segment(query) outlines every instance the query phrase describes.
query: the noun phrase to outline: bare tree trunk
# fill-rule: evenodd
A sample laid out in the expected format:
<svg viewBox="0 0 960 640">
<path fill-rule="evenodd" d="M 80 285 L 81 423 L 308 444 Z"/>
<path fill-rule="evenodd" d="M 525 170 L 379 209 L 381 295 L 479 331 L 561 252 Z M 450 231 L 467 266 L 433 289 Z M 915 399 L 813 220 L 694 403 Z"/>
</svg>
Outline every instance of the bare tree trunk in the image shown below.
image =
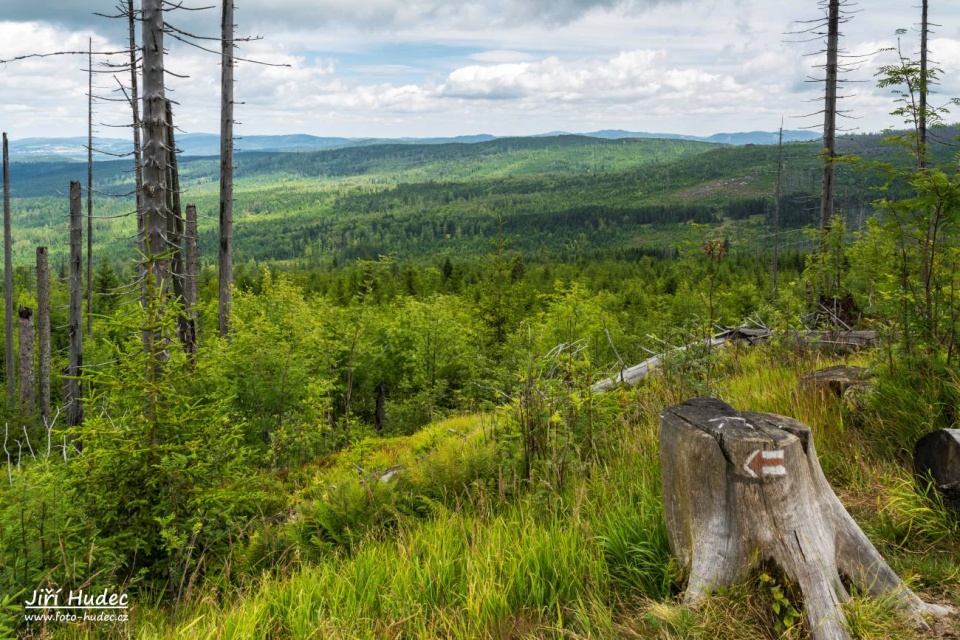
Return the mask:
<svg viewBox="0 0 960 640">
<path fill-rule="evenodd" d="M 9 156 L 7 135 L 4 131 L 2 138 L 3 145 L 2 154 L 3 163 L 4 211 L 4 253 L 5 275 L 4 283 L 5 305 L 5 340 L 6 356 L 5 360 L 6 370 L 7 394 L 11 407 L 15 398 L 16 382 L 13 340 L 13 289 L 11 243 L 11 227 L 9 165 Z"/>
<path fill-rule="evenodd" d="M 777 180 L 775 194 L 775 204 L 773 225 L 774 229 L 773 266 L 772 264 L 773 288 L 773 297 L 776 298 L 778 291 L 778 275 L 779 243 L 780 220 L 782 188 L 783 160 L 783 124 L 781 124 L 778 141 L 778 153 Z"/>
<path fill-rule="evenodd" d="M 197 211 L 195 205 L 186 205 L 186 232 L 185 236 L 186 274 L 184 284 L 184 303 L 188 329 L 188 339 L 185 344 L 187 354 L 196 354 L 197 346 L 196 323 L 196 307 L 198 299 L 199 258 L 198 249 Z"/>
<path fill-rule="evenodd" d="M 829 0 L 828 30 L 823 139 L 824 151 L 822 177 L 820 227 L 823 232 L 829 229 L 834 212 L 834 187 L 836 148 L 836 127 L 839 43 L 840 0 Z"/>
<path fill-rule="evenodd" d="M 172 283 L 175 296 L 182 297 L 184 272 L 182 251 L 183 219 L 181 204 L 178 165 L 172 108 L 171 100 L 166 100 L 167 137 L 166 144 L 168 151 L 167 178 L 168 189 L 167 196 L 168 215 L 167 224 L 168 246 L 173 252 L 171 259 L 171 265 Z"/>
<path fill-rule="evenodd" d="M 83 295 L 81 278 L 82 274 L 82 223 L 81 186 L 79 182 L 70 182 L 70 245 L 68 329 L 69 343 L 69 360 L 66 383 L 67 424 L 68 428 L 79 427 L 83 421 L 83 412 L 80 381 L 82 362 L 82 351 L 83 333 L 81 316 Z M 81 441 L 77 439 L 73 442 L 78 451 L 81 447 Z"/>
<path fill-rule="evenodd" d="M 93 332 L 93 298 L 92 275 L 92 209 L 93 165 L 92 151 L 93 141 L 92 108 L 93 99 L 92 92 L 92 37 L 88 41 L 88 112 L 87 179 L 87 250 L 86 263 L 87 297 L 87 334 L 92 340 Z"/>
<path fill-rule="evenodd" d="M 20 399 L 21 410 L 25 418 L 32 423 L 35 409 L 34 370 L 34 341 L 33 310 L 29 307 L 20 306 L 19 311 L 19 365 Z"/>
<path fill-rule="evenodd" d="M 50 405 L 50 385 L 51 363 L 50 332 L 50 301 L 48 252 L 47 247 L 37 247 L 36 254 L 37 278 L 37 325 L 39 353 L 38 357 L 39 401 L 40 419 L 45 427 L 49 426 L 51 416 Z"/>
<path fill-rule="evenodd" d="M 231 324 L 233 276 L 232 272 L 233 242 L 233 114 L 234 67 L 233 52 L 234 47 L 233 0 L 224 0 L 222 16 L 222 66 L 221 111 L 220 187 L 219 230 L 219 330 L 221 336 L 227 336 Z"/>
<path fill-rule="evenodd" d="M 167 224 L 167 185 L 166 181 L 168 153 L 165 142 L 167 138 L 166 103 L 164 84 L 163 17 L 163 0 L 142 0 L 143 50 L 143 208 L 145 231 L 145 260 L 146 281 L 143 296 L 143 305 L 146 309 L 156 300 L 162 301 L 170 285 L 170 259 L 164 256 L 168 249 Z M 145 333 L 145 350 L 159 358 L 165 358 L 165 348 L 157 343 L 161 338 L 157 327 L 149 327 Z"/>
<path fill-rule="evenodd" d="M 133 121 L 134 159 L 137 211 L 137 246 L 140 253 L 145 253 L 145 230 L 142 201 L 143 189 L 142 158 L 140 129 L 141 125 L 139 105 L 137 63 L 137 49 L 135 30 L 136 20 L 133 0 L 127 0 L 127 9 L 128 19 L 131 81 L 131 93 L 130 98 Z"/>
<path fill-rule="evenodd" d="M 190 329 L 185 307 L 184 290 L 185 270 L 184 266 L 183 249 L 184 224 L 182 211 L 176 146 L 172 110 L 172 103 L 168 99 L 166 113 L 168 125 L 168 138 L 167 143 L 169 150 L 168 175 L 168 183 L 170 187 L 168 195 L 169 216 L 167 222 L 167 230 L 170 247 L 173 251 L 171 263 L 173 289 L 175 298 L 184 304 L 184 313 L 178 317 L 178 332 L 181 343 L 186 348 L 190 340 Z"/>
<path fill-rule="evenodd" d="M 919 150 L 918 157 L 918 166 L 921 171 L 926 167 L 927 128 L 927 108 L 928 86 L 928 43 L 929 25 L 928 14 L 929 4 L 928 0 L 922 0 L 920 68 L 919 114 L 918 131 L 919 136 L 918 143 Z"/>
<path fill-rule="evenodd" d="M 172 281 L 175 297 L 182 299 L 184 290 L 184 270 L 183 247 L 182 239 L 184 234 L 184 228 L 175 137 L 171 102 L 168 99 L 166 113 L 168 128 L 168 137 L 167 144 L 169 149 L 168 172 L 168 221 L 167 228 L 170 248 L 174 251 L 171 261 Z"/>
</svg>

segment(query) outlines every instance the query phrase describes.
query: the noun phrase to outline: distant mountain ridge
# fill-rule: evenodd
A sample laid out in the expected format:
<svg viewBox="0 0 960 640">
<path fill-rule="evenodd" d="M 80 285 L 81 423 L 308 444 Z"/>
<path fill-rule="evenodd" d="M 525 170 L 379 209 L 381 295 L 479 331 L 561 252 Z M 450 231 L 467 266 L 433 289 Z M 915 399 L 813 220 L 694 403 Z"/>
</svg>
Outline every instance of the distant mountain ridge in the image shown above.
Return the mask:
<svg viewBox="0 0 960 640">
<path fill-rule="evenodd" d="M 235 144 L 237 152 L 267 151 L 272 152 L 302 152 L 381 144 L 446 144 L 455 143 L 470 144 L 495 140 L 498 136 L 483 134 L 448 137 L 414 138 L 365 138 L 321 137 L 304 134 L 284 135 L 256 135 L 237 137 Z M 644 138 L 688 140 L 733 145 L 761 144 L 777 144 L 778 133 L 759 131 L 715 134 L 707 137 L 666 133 L 634 132 L 622 130 L 601 130 L 593 132 L 574 134 L 560 131 L 524 137 L 547 137 L 563 135 L 576 135 L 604 139 Z M 63 160 L 67 159 L 84 160 L 87 154 L 86 137 L 42 138 L 33 137 L 10 141 L 10 156 L 15 161 Z M 176 142 L 183 156 L 215 156 L 219 154 L 219 136 L 214 133 L 180 134 Z M 131 151 L 131 142 L 125 139 L 94 137 L 94 150 L 107 153 L 94 153 L 95 160 L 111 159 Z M 808 131 L 784 130 L 784 142 L 807 141 L 818 139 L 821 135 Z"/>
<path fill-rule="evenodd" d="M 765 145 L 778 143 L 779 137 L 779 132 L 767 132 L 761 131 L 726 133 L 719 133 L 704 137 L 681 134 L 638 132 L 632 132 L 621 130 L 602 130 L 579 135 L 608 139 L 635 138 L 646 138 L 677 139 L 735 145 L 760 144 Z M 798 130 L 783 130 L 783 142 L 802 142 L 815 140 L 821 138 L 821 134 L 810 131 Z"/>
</svg>

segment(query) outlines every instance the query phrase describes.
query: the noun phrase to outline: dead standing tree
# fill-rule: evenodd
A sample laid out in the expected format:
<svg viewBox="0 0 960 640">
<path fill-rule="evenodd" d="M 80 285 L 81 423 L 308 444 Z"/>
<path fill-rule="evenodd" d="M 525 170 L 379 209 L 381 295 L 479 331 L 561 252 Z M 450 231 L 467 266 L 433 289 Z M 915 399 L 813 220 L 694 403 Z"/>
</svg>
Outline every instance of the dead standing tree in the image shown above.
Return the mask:
<svg viewBox="0 0 960 640">
<path fill-rule="evenodd" d="M 827 57 L 825 69 L 823 144 L 823 159 L 820 222 L 821 231 L 825 233 L 829 229 L 834 213 L 834 188 L 836 153 L 837 92 L 839 67 L 840 0 L 827 0 Z"/>
<path fill-rule="evenodd" d="M 826 47 L 815 55 L 826 54 L 825 63 L 817 67 L 824 69 L 824 78 L 808 78 L 808 82 L 824 83 L 823 109 L 810 115 L 823 115 L 823 141 L 821 177 L 820 222 L 821 231 L 825 233 L 829 228 L 834 215 L 835 191 L 835 173 L 837 154 L 836 138 L 838 130 L 837 119 L 845 114 L 838 107 L 839 100 L 843 98 L 839 93 L 839 86 L 845 82 L 840 74 L 856 69 L 856 58 L 840 49 L 841 27 L 852 19 L 851 13 L 845 10 L 845 0 L 821 0 L 819 4 L 824 13 L 823 17 L 812 20 L 800 21 L 803 28 L 787 35 L 800 37 L 797 42 L 823 41 Z"/>
<path fill-rule="evenodd" d="M 19 319 L 19 360 L 20 404 L 22 415 L 32 424 L 35 406 L 34 371 L 34 336 L 33 311 L 31 307 L 21 306 L 18 311 Z"/>
<path fill-rule="evenodd" d="M 6 352 L 5 356 L 7 391 L 8 402 L 12 405 L 14 401 L 16 391 L 15 358 L 13 343 L 13 289 L 11 243 L 11 222 L 10 199 L 9 160 L 8 141 L 6 132 L 4 132 L 2 138 L 3 189 L 4 193 L 3 203 L 4 225 L 4 285 L 5 307 L 5 344 Z"/>
<path fill-rule="evenodd" d="M 167 135 L 164 57 L 164 31 L 163 0 L 142 0 L 143 89 L 143 188 L 142 199 L 145 234 L 143 262 L 146 280 L 142 300 L 143 309 L 161 308 L 170 283 L 170 255 L 167 233 L 168 218 L 167 185 L 167 166 L 168 162 Z M 166 346 L 155 322 L 151 321 L 144 329 L 145 349 L 155 360 L 164 360 Z"/>
<path fill-rule="evenodd" d="M 922 171 L 926 166 L 927 145 L 928 85 L 930 78 L 928 56 L 928 38 L 930 30 L 929 15 L 929 0 L 922 0 L 921 9 L 921 18 L 920 71 L 919 101 L 918 110 L 918 144 L 919 148 L 918 161 L 918 166 Z"/>
<path fill-rule="evenodd" d="M 924 627 L 920 614 L 947 615 L 950 609 L 924 603 L 899 579 L 839 501 L 822 472 L 809 427 L 791 418 L 766 413 L 740 412 L 714 398 L 697 398 L 666 409 L 661 416 L 660 453 L 666 526 L 672 551 L 689 576 L 683 603 L 697 606 L 711 591 L 744 580 L 759 563 L 774 562 L 802 589 L 806 621 L 813 640 L 844 640 L 850 638 L 841 604 L 850 598 L 841 574 L 856 588 L 872 595 L 888 595 Z"/>
<path fill-rule="evenodd" d="M 167 144 L 169 153 L 168 172 L 168 213 L 167 230 L 169 246 L 172 253 L 171 266 L 174 297 L 185 307 L 178 318 L 178 331 L 181 343 L 188 352 L 191 339 L 185 292 L 186 275 L 183 252 L 184 223 L 181 199 L 176 145 L 173 120 L 172 103 L 168 99 L 166 112 L 168 137 Z"/>
<path fill-rule="evenodd" d="M 137 62 L 139 50 L 136 39 L 136 16 L 132 0 L 127 0 L 125 9 L 128 22 L 130 89 L 129 101 L 132 115 L 133 141 L 134 145 L 133 149 L 136 191 L 137 246 L 140 252 L 144 254 L 144 222 L 142 202 L 143 183 L 142 168 L 141 130 L 139 99 L 138 66 Z M 125 8 L 121 4 L 121 9 Z"/>
<path fill-rule="evenodd" d="M 68 313 L 69 362 L 64 383 L 67 409 L 67 428 L 78 429 L 83 423 L 83 412 L 80 379 L 82 368 L 83 330 L 81 313 L 83 296 L 82 281 L 82 219 L 81 186 L 79 182 L 71 182 L 69 194 L 70 212 L 69 306 Z M 78 451 L 81 447 L 81 439 L 75 436 L 72 441 Z"/>
<path fill-rule="evenodd" d="M 92 274 L 92 237 L 93 203 L 93 62 L 92 37 L 88 41 L 88 133 L 87 156 L 87 248 L 86 257 L 87 331 L 89 338 L 93 337 L 93 297 Z"/>
<path fill-rule="evenodd" d="M 39 404 L 40 420 L 44 427 L 49 428 L 51 419 L 50 396 L 51 354 L 50 340 L 51 336 L 50 325 L 50 301 L 48 251 L 47 247 L 41 246 L 36 249 L 37 283 L 37 314 L 38 352 Z"/>
<path fill-rule="evenodd" d="M 221 337 L 229 334 L 232 299 L 233 276 L 232 272 L 233 254 L 233 154 L 234 58 L 234 23 L 233 0 L 223 0 L 223 6 L 221 26 L 222 63 L 221 104 L 220 198 L 219 217 L 220 230 L 219 247 L 219 328 Z"/>
<path fill-rule="evenodd" d="M 195 205 L 186 205 L 186 228 L 185 239 L 186 271 L 184 285 L 184 302 L 187 331 L 185 345 L 185 349 L 188 354 L 195 354 L 197 349 L 197 330 L 196 326 L 198 294 L 199 260 L 198 245 L 197 212 Z"/>
</svg>

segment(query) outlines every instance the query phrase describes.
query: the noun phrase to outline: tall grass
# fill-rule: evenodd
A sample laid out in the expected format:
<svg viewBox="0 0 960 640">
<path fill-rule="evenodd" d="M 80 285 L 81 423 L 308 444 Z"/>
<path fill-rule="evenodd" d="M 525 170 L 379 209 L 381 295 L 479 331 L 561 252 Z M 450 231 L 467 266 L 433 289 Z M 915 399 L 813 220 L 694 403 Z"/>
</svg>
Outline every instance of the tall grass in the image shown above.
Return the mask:
<svg viewBox="0 0 960 640">
<path fill-rule="evenodd" d="M 669 552 L 662 510 L 658 454 L 659 414 L 665 406 L 686 399 L 665 377 L 654 377 L 641 386 L 590 400 L 604 432 L 562 491 L 545 499 L 545 485 L 511 479 L 507 456 L 494 424 L 510 416 L 464 418 L 436 425 L 409 438 L 367 443 L 326 462 L 303 489 L 296 517 L 276 527 L 275 535 L 287 535 L 301 560 L 286 572 L 268 571 L 252 580 L 209 585 L 175 615 L 144 606 L 129 629 L 130 636 L 145 638 L 631 638 L 802 638 L 803 628 L 778 629 L 773 595 L 758 579 L 720 593 L 695 612 L 679 606 L 675 598 L 683 584 Z M 710 391 L 737 408 L 787 414 L 810 425 L 827 477 L 897 570 L 944 601 L 960 602 L 960 551 L 955 520 L 913 484 L 909 469 L 891 459 L 840 399 L 797 390 L 799 374 L 837 361 L 813 356 L 783 362 L 775 350 L 730 351 L 711 364 Z M 858 598 L 847 608 L 855 638 L 880 639 L 885 627 L 908 639 L 915 632 L 887 604 Z M 357 472 L 404 464 L 402 481 L 381 482 Z M 60 637 L 80 637 L 81 628 L 61 628 Z M 105 634 L 126 638 L 125 632 L 105 630 Z M 247 572 L 264 566 L 251 562 Z"/>
</svg>

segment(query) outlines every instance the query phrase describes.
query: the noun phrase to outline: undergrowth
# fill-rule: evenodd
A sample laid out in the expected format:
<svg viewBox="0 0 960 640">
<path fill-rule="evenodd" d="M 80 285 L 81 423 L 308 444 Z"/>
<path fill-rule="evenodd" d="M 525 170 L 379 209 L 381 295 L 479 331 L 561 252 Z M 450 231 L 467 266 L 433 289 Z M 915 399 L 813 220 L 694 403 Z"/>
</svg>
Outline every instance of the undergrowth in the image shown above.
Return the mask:
<svg viewBox="0 0 960 640">
<path fill-rule="evenodd" d="M 176 610 L 138 602 L 128 630 L 75 626 L 56 629 L 54 637 L 257 638 L 805 638 L 801 596 L 785 577 L 761 569 L 746 583 L 718 592 L 696 611 L 678 605 L 684 577 L 670 554 L 663 517 L 658 456 L 659 416 L 664 407 L 685 400 L 689 390 L 672 383 L 669 371 L 634 388 L 594 397 L 587 384 L 571 383 L 533 389 L 540 405 L 519 407 L 521 400 L 492 414 L 449 419 L 407 437 L 366 441 L 303 468 L 287 484 L 295 487 L 289 511 L 264 520 L 234 550 L 226 570 L 197 586 Z M 702 369 L 710 376 L 695 383 L 739 409 L 771 412 L 795 417 L 810 426 L 824 470 L 844 503 L 895 569 L 914 588 L 941 602 L 960 603 L 960 550 L 958 522 L 931 493 L 918 488 L 901 453 L 875 434 L 874 419 L 886 404 L 872 399 L 866 408 L 852 408 L 842 399 L 798 388 L 798 375 L 839 361 L 811 354 L 787 357 L 776 347 L 751 350 L 733 348 L 715 355 Z M 846 607 L 853 638 L 924 637 L 885 600 L 856 597 Z M 533 420 L 534 454 L 528 467 L 520 454 L 525 420 Z M 563 464 L 565 481 L 557 489 L 558 465 Z M 956 622 L 947 622 L 941 633 L 957 632 Z M 867 355 L 846 362 L 869 366 Z"/>
</svg>

